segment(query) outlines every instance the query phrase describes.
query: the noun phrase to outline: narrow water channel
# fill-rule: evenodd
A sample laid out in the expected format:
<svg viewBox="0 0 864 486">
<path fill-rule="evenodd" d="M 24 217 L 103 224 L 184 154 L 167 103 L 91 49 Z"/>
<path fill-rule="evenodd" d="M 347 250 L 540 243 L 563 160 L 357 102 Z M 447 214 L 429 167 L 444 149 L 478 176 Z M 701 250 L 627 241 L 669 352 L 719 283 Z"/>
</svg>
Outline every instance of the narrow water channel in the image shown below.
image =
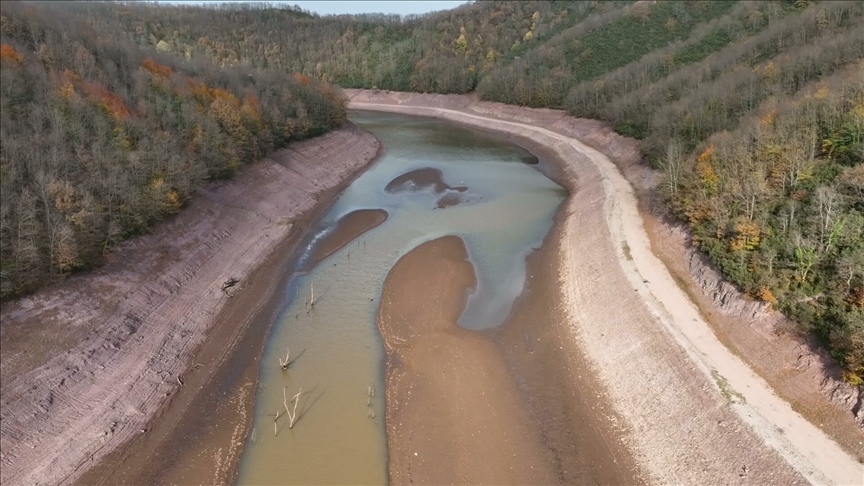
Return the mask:
<svg viewBox="0 0 864 486">
<path fill-rule="evenodd" d="M 450 234 L 464 238 L 478 281 L 459 323 L 464 328 L 478 330 L 498 326 L 506 317 L 525 280 L 525 256 L 540 243 L 551 227 L 553 215 L 567 192 L 535 169 L 536 158 L 525 150 L 497 136 L 443 121 L 388 114 L 352 112 L 351 120 L 381 139 L 387 153 L 344 191 L 312 235 L 282 296 L 285 304 L 273 326 L 261 360 L 260 382 L 255 401 L 254 434 L 246 443 L 238 477 L 238 484 L 383 484 L 387 482 L 387 449 L 385 428 L 384 351 L 375 321 L 384 278 L 399 258 L 423 242 Z M 313 262 L 316 246 L 340 229 L 336 223 L 357 210 L 386 210 L 388 219 L 318 262 Z M 282 402 L 301 391 L 293 429 Z M 284 371 L 279 364 L 290 347 L 291 365 Z M 314 288 L 315 306 L 308 306 Z"/>
</svg>

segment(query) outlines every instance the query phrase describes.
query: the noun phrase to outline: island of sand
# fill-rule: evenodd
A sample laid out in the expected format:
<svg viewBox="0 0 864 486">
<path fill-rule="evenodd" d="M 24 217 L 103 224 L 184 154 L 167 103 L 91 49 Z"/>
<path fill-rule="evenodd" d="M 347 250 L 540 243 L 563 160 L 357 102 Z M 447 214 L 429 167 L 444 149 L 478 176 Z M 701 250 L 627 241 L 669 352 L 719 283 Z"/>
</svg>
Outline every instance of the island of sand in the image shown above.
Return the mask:
<svg viewBox="0 0 864 486">
<path fill-rule="evenodd" d="M 387 352 L 387 404 L 388 444 L 393 452 L 389 462 L 390 480 L 396 484 L 409 484 L 415 481 L 433 484 L 552 484 L 554 477 L 540 454 L 540 438 L 533 428 L 520 426 L 525 415 L 518 392 L 509 379 L 503 358 L 487 336 L 460 328 L 456 323 L 465 305 L 466 291 L 475 285 L 475 275 L 462 240 L 451 235 L 419 246 L 400 259 L 389 273 L 384 285 L 379 313 L 379 326 Z"/>
<path fill-rule="evenodd" d="M 465 193 L 469 189 L 464 186 L 451 186 L 444 181 L 442 172 L 438 169 L 432 168 L 422 168 L 407 172 L 393 179 L 385 187 L 385 191 L 391 194 L 397 194 L 405 192 L 418 192 L 426 190 L 430 190 L 439 197 L 435 205 L 435 209 L 445 209 L 471 200 L 472 196 Z"/>
<path fill-rule="evenodd" d="M 388 212 L 382 209 L 360 209 L 351 212 L 340 218 L 328 230 L 314 245 L 308 258 L 304 263 L 303 270 L 310 270 L 319 264 L 323 260 L 332 255 L 363 234 L 383 224 L 388 218 Z"/>
</svg>

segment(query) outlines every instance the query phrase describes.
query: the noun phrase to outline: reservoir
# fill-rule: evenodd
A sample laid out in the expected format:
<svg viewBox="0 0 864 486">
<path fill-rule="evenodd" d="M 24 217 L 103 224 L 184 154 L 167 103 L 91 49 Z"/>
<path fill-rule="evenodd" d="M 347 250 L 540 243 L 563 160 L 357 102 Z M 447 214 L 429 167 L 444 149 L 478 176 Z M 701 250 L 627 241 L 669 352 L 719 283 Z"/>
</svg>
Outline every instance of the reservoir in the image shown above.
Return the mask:
<svg viewBox="0 0 864 486">
<path fill-rule="evenodd" d="M 388 479 L 388 456 L 385 420 L 385 351 L 376 321 L 384 280 L 397 261 L 417 246 L 448 235 L 461 237 L 476 275 L 476 285 L 468 291 L 466 307 L 457 324 L 465 329 L 485 333 L 504 322 L 526 282 L 526 256 L 540 245 L 552 226 L 554 214 L 568 193 L 537 170 L 538 158 L 504 138 L 443 121 L 390 114 L 353 112 L 349 119 L 382 140 L 384 155 L 345 190 L 305 243 L 289 282 L 280 297 L 284 303 L 271 330 L 261 360 L 252 431 L 246 442 L 238 476 L 238 484 L 385 484 Z M 283 370 L 286 354 L 290 364 Z"/>
</svg>

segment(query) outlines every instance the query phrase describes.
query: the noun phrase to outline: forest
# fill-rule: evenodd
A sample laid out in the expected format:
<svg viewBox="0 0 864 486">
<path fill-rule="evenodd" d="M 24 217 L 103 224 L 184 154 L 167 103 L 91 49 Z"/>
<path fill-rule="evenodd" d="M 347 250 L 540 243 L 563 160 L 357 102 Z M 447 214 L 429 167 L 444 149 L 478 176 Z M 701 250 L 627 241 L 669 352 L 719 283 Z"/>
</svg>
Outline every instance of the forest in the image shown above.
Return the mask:
<svg viewBox="0 0 864 486">
<path fill-rule="evenodd" d="M 0 135 L 3 139 L 0 154 L 0 296 L 7 298 L 31 291 L 79 269 L 97 266 L 108 250 L 123 239 L 148 230 L 156 222 L 179 211 L 206 181 L 228 177 L 242 166 L 293 141 L 315 136 L 341 125 L 345 119 L 344 103 L 337 89 L 318 79 L 279 70 L 218 66 L 205 59 L 189 59 L 134 44 L 119 31 L 99 27 L 85 10 L 60 10 L 49 6 L 3 3 L 0 30 Z"/>
<path fill-rule="evenodd" d="M 708 0 L 613 2 L 593 1 L 477 1 L 446 11 L 417 16 L 365 15 L 319 16 L 295 7 L 255 4 L 180 6 L 121 3 L 30 4 L 3 8 L 2 288 L 4 297 L 34 288 L 47 277 L 92 264 L 114 243 L 178 209 L 204 180 L 227 176 L 241 164 L 297 138 L 314 135 L 342 123 L 344 112 L 333 86 L 440 93 L 476 93 L 481 99 L 525 106 L 563 109 L 575 116 L 605 120 L 621 134 L 640 139 L 645 162 L 663 173 L 659 208 L 688 225 L 699 248 L 750 297 L 772 304 L 819 338 L 857 384 L 864 375 L 864 20 L 863 2 L 792 0 L 770 1 Z"/>
</svg>

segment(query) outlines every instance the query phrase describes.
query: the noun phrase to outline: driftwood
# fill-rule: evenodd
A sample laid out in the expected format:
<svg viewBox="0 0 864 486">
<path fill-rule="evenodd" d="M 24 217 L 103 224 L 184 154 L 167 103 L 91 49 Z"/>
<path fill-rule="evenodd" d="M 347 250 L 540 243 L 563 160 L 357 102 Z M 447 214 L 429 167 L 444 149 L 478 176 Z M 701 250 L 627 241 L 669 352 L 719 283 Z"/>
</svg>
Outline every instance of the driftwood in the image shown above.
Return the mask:
<svg viewBox="0 0 864 486">
<path fill-rule="evenodd" d="M 306 311 L 308 315 L 314 306 L 316 301 L 314 291 L 314 281 L 313 281 L 311 282 L 310 283 L 310 295 L 311 293 L 310 299 L 306 300 Z"/>
<path fill-rule="evenodd" d="M 289 357 L 290 359 L 290 348 L 287 348 L 286 356 L 284 360 L 283 360 L 279 357 L 279 362 L 280 366 L 283 370 L 287 370 L 290 364 Z"/>
<path fill-rule="evenodd" d="M 293 410 L 289 410 L 287 399 L 286 390 L 287 387 L 283 387 L 283 404 L 289 417 L 289 429 L 292 429 L 297 417 L 296 409 L 298 405 L 300 397 L 302 393 L 302 387 L 297 394 L 293 396 L 291 401 L 294 405 Z"/>
</svg>

